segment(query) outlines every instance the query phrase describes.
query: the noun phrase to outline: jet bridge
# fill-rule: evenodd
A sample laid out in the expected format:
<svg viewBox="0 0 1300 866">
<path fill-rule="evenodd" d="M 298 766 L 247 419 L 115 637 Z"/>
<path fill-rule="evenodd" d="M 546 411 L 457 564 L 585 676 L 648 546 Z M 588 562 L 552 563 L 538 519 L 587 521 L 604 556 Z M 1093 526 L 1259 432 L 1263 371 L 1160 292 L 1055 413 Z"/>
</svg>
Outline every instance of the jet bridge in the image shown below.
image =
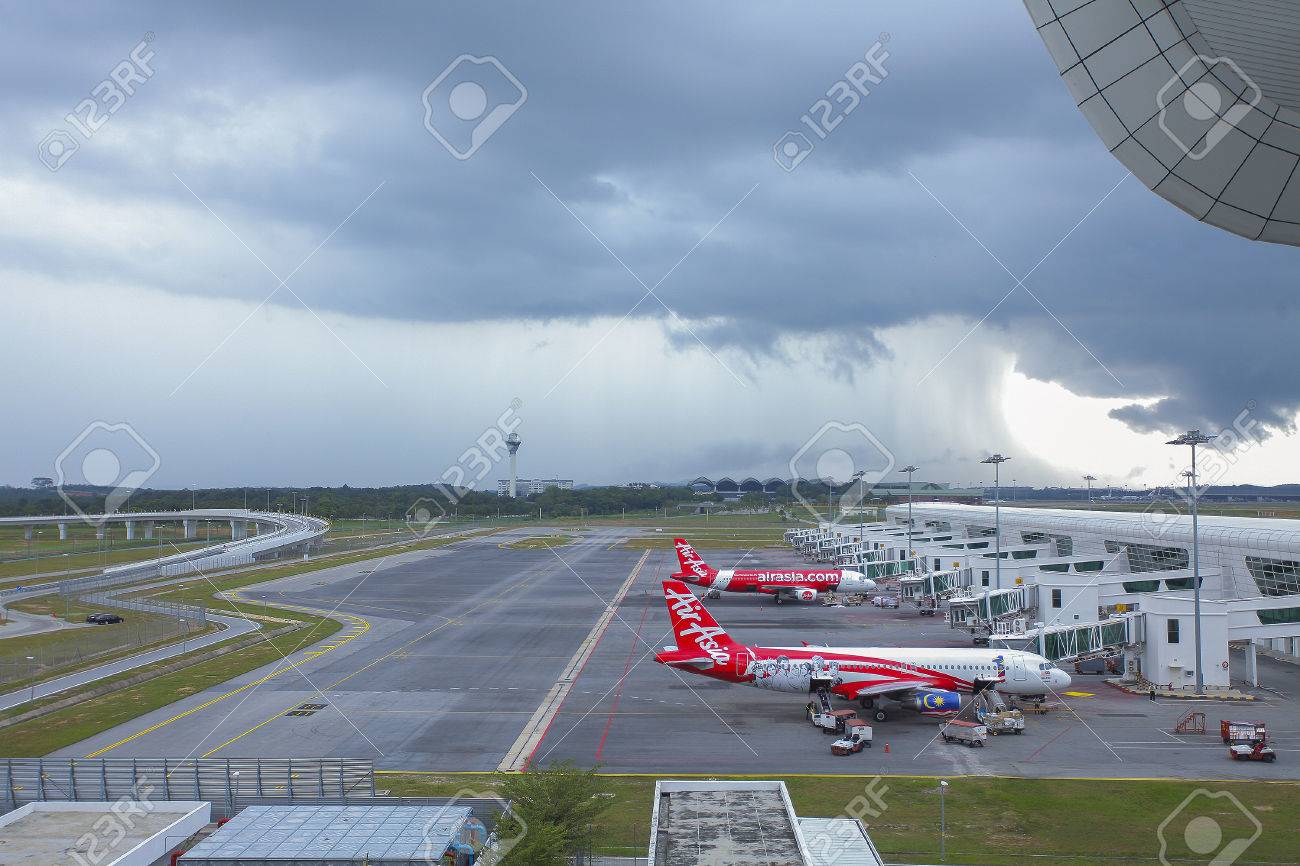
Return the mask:
<svg viewBox="0 0 1300 866">
<path fill-rule="evenodd" d="M 905 577 L 900 580 L 900 595 L 902 600 L 920 604 L 924 598 L 937 600 L 950 598 L 959 591 L 968 588 L 974 584 L 974 570 L 968 567 L 964 568 L 932 572 Z"/>
<path fill-rule="evenodd" d="M 870 561 L 862 563 L 859 568 L 867 578 L 874 580 L 912 573 L 918 564 L 915 560 L 885 560 L 883 561 Z"/>
<path fill-rule="evenodd" d="M 1145 639 L 1143 614 L 1137 613 L 1127 613 L 1113 616 L 1107 620 L 1090 623 L 1040 627 L 1027 631 L 1025 635 L 1029 642 L 1029 648 L 1053 662 L 1070 661 L 1089 656 L 1117 654 L 1122 648 L 1141 645 Z"/>
<path fill-rule="evenodd" d="M 1038 584 L 1028 584 L 997 590 L 985 590 L 976 595 L 951 598 L 949 602 L 949 625 L 953 628 L 968 629 L 972 631 L 982 628 L 995 633 L 997 621 L 1018 617 L 1036 609 L 1038 605 Z"/>
</svg>

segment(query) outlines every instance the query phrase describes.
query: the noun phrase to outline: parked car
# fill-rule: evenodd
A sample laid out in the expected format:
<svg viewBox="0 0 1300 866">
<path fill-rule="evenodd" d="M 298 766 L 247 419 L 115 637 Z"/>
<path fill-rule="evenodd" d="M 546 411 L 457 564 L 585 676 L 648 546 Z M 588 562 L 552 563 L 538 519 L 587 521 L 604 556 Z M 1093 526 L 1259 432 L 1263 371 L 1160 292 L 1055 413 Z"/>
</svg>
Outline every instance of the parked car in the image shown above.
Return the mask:
<svg viewBox="0 0 1300 866">
<path fill-rule="evenodd" d="M 897 597 L 893 596 L 881 596 L 882 600 L 880 606 L 883 608 L 899 608 L 899 601 Z"/>
<path fill-rule="evenodd" d="M 89 615 L 85 618 L 85 623 L 96 624 L 114 624 L 121 623 L 125 620 L 122 616 L 112 613 L 97 613 Z"/>
</svg>

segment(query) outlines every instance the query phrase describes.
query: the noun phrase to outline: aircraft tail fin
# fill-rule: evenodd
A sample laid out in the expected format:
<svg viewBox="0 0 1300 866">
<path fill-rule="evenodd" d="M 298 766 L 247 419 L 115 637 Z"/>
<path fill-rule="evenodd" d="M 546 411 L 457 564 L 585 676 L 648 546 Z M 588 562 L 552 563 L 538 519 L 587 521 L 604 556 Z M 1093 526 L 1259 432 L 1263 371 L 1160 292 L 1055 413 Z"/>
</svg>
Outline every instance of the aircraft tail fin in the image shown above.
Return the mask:
<svg viewBox="0 0 1300 866">
<path fill-rule="evenodd" d="M 679 561 L 680 573 L 692 579 L 704 579 L 716 575 L 717 571 L 706 564 L 692 545 L 684 539 L 678 538 L 673 541 Z"/>
<path fill-rule="evenodd" d="M 730 651 L 741 646 L 726 633 L 684 582 L 673 580 L 664 580 L 663 588 L 677 646 L 679 650 L 706 654 L 716 661 L 725 663 L 730 658 Z"/>
</svg>

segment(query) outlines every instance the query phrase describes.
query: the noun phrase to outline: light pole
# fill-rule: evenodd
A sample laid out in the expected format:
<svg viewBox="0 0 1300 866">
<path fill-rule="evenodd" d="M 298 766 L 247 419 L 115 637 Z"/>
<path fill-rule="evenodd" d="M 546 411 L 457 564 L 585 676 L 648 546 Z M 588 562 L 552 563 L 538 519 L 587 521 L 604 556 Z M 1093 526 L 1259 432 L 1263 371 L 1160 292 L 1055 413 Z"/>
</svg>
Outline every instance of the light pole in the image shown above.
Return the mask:
<svg viewBox="0 0 1300 866">
<path fill-rule="evenodd" d="M 912 561 L 912 571 L 915 572 L 915 558 L 913 554 L 912 544 L 913 520 L 912 510 L 913 500 L 913 473 L 918 470 L 917 466 L 910 464 L 900 470 L 908 475 L 908 508 L 907 553 L 908 559 Z"/>
<path fill-rule="evenodd" d="M 1001 580 L 1000 576 L 1001 566 L 1000 505 L 1000 464 L 1011 459 L 998 453 L 996 453 L 981 461 L 982 464 L 993 464 L 995 469 L 995 544 L 996 562 L 995 566 L 996 574 L 996 589 L 1001 589 Z"/>
<path fill-rule="evenodd" d="M 941 833 L 940 838 L 940 857 L 941 861 L 946 859 L 946 826 L 945 793 L 949 783 L 945 780 L 940 780 L 939 786 L 940 804 Z"/>
<path fill-rule="evenodd" d="M 1196 479 L 1196 445 L 1210 443 L 1212 438 L 1204 434 L 1198 429 L 1193 429 L 1166 443 L 1170 445 L 1187 445 L 1191 447 L 1191 467 L 1188 480 L 1192 520 L 1194 614 L 1195 676 L 1196 693 L 1199 695 L 1204 693 L 1204 680 L 1202 668 L 1201 623 L 1201 604 L 1198 533 L 1198 514 L 1197 507 L 1198 495 Z"/>
<path fill-rule="evenodd" d="M 1092 492 L 1091 483 L 1097 479 L 1096 477 L 1090 474 L 1083 475 L 1083 479 L 1087 485 L 1087 499 L 1090 506 L 1092 503 Z"/>
</svg>

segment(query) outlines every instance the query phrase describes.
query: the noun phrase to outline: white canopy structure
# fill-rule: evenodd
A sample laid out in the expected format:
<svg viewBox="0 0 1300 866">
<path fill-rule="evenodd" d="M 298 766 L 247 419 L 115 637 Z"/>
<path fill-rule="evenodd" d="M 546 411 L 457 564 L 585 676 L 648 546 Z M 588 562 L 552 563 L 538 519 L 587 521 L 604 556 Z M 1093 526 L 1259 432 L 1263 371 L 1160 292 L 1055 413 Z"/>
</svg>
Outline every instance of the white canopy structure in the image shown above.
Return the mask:
<svg viewBox="0 0 1300 866">
<path fill-rule="evenodd" d="M 1026 6 L 1072 97 L 1110 151 L 1147 187 L 1201 221 L 1254 240 L 1300 245 L 1300 60 L 1300 5 L 1274 0 L 1025 0 Z"/>
</svg>

